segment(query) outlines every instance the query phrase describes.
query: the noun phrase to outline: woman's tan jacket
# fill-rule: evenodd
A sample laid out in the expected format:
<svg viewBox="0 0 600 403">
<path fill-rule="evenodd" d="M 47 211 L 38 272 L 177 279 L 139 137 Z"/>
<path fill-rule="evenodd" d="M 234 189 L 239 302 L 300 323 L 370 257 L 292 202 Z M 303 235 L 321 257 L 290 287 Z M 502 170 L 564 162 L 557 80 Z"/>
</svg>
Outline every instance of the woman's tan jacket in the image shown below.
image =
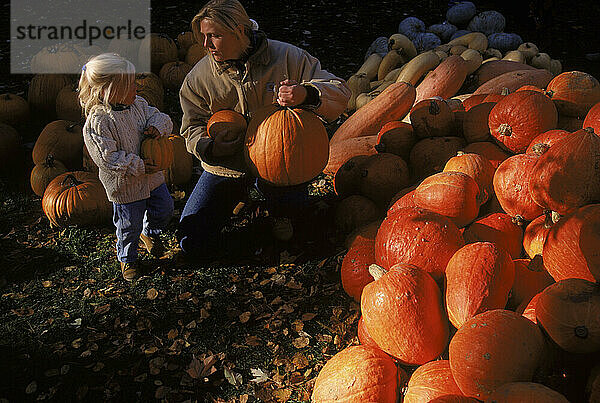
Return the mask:
<svg viewBox="0 0 600 403">
<path fill-rule="evenodd" d="M 303 85 L 313 87 L 318 91 L 319 99 L 317 104 L 312 106 L 314 112 L 326 121 L 335 120 L 345 109 L 351 93 L 345 81 L 322 69 L 319 61 L 300 48 L 283 42 L 267 39 L 263 32 L 255 31 L 256 49 L 243 65 L 216 62 L 210 54 L 199 61 L 187 75 L 180 90 L 180 100 L 183 113 L 181 133 L 185 139 L 188 151 L 201 160 L 203 169 L 218 176 L 240 177 L 246 172 L 242 152 L 230 157 L 215 159 L 211 155 L 212 141 L 206 131 L 206 124 L 211 115 L 219 110 L 228 109 L 235 110 L 250 119 L 254 111 L 275 102 L 279 82 L 287 79 L 294 80 Z"/>
</svg>

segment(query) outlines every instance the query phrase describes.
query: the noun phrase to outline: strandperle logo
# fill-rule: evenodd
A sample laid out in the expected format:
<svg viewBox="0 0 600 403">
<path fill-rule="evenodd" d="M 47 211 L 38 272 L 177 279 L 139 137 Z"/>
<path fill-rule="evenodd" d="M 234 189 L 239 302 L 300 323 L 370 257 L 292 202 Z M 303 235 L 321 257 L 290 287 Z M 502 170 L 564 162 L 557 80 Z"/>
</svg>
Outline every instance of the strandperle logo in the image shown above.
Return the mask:
<svg viewBox="0 0 600 403">
<path fill-rule="evenodd" d="M 11 74 L 50 74 L 54 73 L 69 74 L 79 74 L 83 65 L 92 57 L 98 54 L 108 52 L 117 53 L 131 61 L 139 72 L 150 71 L 150 0 L 11 0 Z"/>
<path fill-rule="evenodd" d="M 115 27 L 108 25 L 103 27 L 91 24 L 90 25 L 86 19 L 81 24 L 74 27 L 70 25 L 55 26 L 39 25 L 17 26 L 16 29 L 17 34 L 16 39 L 21 40 L 25 39 L 34 40 L 52 40 L 63 41 L 76 39 L 87 42 L 90 47 L 98 40 L 102 38 L 108 40 L 116 39 L 121 40 L 130 40 L 135 39 L 142 40 L 146 35 L 146 27 L 138 25 L 134 27 L 131 20 L 127 20 L 127 25 L 120 25 Z"/>
</svg>

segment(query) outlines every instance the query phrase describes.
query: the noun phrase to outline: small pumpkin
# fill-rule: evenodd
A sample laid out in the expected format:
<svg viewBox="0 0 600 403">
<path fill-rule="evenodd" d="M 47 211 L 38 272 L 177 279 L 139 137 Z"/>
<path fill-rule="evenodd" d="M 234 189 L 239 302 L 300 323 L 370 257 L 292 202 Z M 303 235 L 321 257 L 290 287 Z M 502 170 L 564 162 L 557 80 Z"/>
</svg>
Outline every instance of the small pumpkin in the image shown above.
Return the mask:
<svg viewBox="0 0 600 403">
<path fill-rule="evenodd" d="M 155 74 L 149 72 L 136 74 L 135 80 L 136 84 L 136 93 L 147 101 L 150 106 L 153 106 L 159 109 L 163 109 L 164 103 L 164 87 L 159 77 Z"/>
<path fill-rule="evenodd" d="M 52 154 L 48 154 L 45 161 L 41 164 L 36 164 L 33 168 L 30 175 L 30 182 L 32 189 L 38 196 L 42 197 L 47 186 L 55 177 L 67 171 L 67 169 L 62 162 L 55 159 Z"/>
<path fill-rule="evenodd" d="M 202 44 L 198 43 L 193 43 L 187 50 L 185 57 L 185 61 L 188 65 L 193 66 L 200 60 L 208 53 L 206 49 Z"/>
<path fill-rule="evenodd" d="M 544 268 L 541 255 L 533 259 L 516 259 L 513 261 L 515 268 L 515 278 L 507 305 L 512 309 L 517 309 L 524 301 L 530 301 L 536 295 L 544 290 L 548 286 L 555 282 Z"/>
<path fill-rule="evenodd" d="M 86 226 L 102 224 L 110 221 L 112 214 L 112 203 L 109 202 L 102 184 L 94 174 L 80 171 L 66 172 L 54 178 L 46 188 L 42 200 L 42 208 L 52 226 L 62 227 L 70 225 Z"/>
<path fill-rule="evenodd" d="M 143 159 L 149 159 L 153 165 L 157 166 L 159 170 L 168 170 L 173 163 L 174 155 L 173 143 L 169 140 L 168 136 L 159 136 L 154 138 L 150 137 L 146 137 L 142 142 L 140 148 L 140 154 Z"/>
<path fill-rule="evenodd" d="M 375 263 L 375 235 L 370 239 L 363 237 L 357 237 L 348 250 L 341 264 L 340 273 L 342 286 L 345 292 L 356 301 L 360 302 L 362 291 L 366 285 L 373 281 L 373 277 L 369 273 L 368 269 L 370 265 Z"/>
<path fill-rule="evenodd" d="M 420 366 L 414 371 L 409 380 L 403 401 L 404 403 L 437 402 L 439 399 L 453 397 L 457 399 L 457 402 L 464 403 L 468 400 L 458 387 L 452 376 L 450 365 L 448 360 L 434 360 Z"/>
<path fill-rule="evenodd" d="M 229 134 L 222 139 L 225 141 L 233 141 L 240 135 L 238 134 L 245 132 L 247 128 L 247 123 L 245 117 L 236 111 L 226 109 L 215 112 L 209 119 L 206 128 L 208 134 L 213 140 L 221 131 Z"/>
<path fill-rule="evenodd" d="M 560 74 L 553 78 L 548 84 L 546 89 L 550 97 L 555 104 L 560 114 L 576 117 L 585 117 L 593 105 L 600 101 L 600 82 L 591 74 L 579 71 L 568 71 Z"/>
<path fill-rule="evenodd" d="M 43 120 L 51 120 L 55 118 L 56 114 L 56 99 L 60 90 L 64 87 L 72 83 L 69 77 L 63 74 L 39 74 L 32 77 L 28 88 L 27 99 L 31 110 L 35 117 L 39 117 Z"/>
<path fill-rule="evenodd" d="M 473 153 L 481 155 L 487 158 L 496 170 L 500 164 L 510 156 L 509 154 L 494 143 L 489 141 L 480 141 L 466 145 L 463 150 L 468 153 Z"/>
<path fill-rule="evenodd" d="M 540 134 L 532 140 L 526 151 L 528 154 L 532 153 L 540 155 L 544 153 L 547 149 L 559 140 L 569 135 L 571 132 L 561 129 L 552 129 L 547 131 Z"/>
<path fill-rule="evenodd" d="M 505 213 L 491 213 L 477 219 L 467 227 L 463 233 L 464 238 L 466 242 L 480 242 L 482 241 L 491 242 L 508 252 L 512 259 L 520 258 L 521 254 L 523 235 L 523 230 L 511 216 Z"/>
<path fill-rule="evenodd" d="M 82 127 L 80 123 L 64 120 L 57 120 L 47 124 L 38 137 L 34 145 L 32 152 L 32 157 L 34 164 L 41 164 L 45 161 L 48 154 L 52 154 L 55 158 L 62 162 L 70 170 L 80 169 L 82 167 L 83 151 L 83 138 Z"/>
<path fill-rule="evenodd" d="M 300 184 L 311 180 L 323 171 L 327 164 L 329 156 L 329 142 L 327 133 L 322 122 L 313 112 L 297 108 L 280 108 L 273 106 L 269 106 L 254 116 L 248 125 L 245 143 L 245 158 L 251 172 L 256 176 L 276 186 L 287 186 Z"/>
<path fill-rule="evenodd" d="M 0 94 L 0 121 L 13 127 L 17 127 L 27 122 L 30 116 L 29 104 L 27 102 L 24 98 L 18 95 L 9 93 Z"/>
<path fill-rule="evenodd" d="M 357 155 L 347 160 L 335 173 L 333 184 L 335 192 L 340 198 L 344 198 L 350 195 L 359 193 L 359 183 L 362 172 L 362 166 L 369 156 L 365 155 Z"/>
<path fill-rule="evenodd" d="M 454 122 L 454 115 L 447 103 L 442 99 L 433 98 L 426 99 L 416 103 L 412 108 L 410 112 L 410 121 L 415 135 L 419 138 L 447 136 L 451 134 L 452 129 Z"/>
<path fill-rule="evenodd" d="M 399 156 L 389 153 L 377 153 L 368 157 L 361 165 L 360 177 L 358 183 L 358 190 L 360 194 L 375 202 L 381 210 L 387 208 L 391 199 L 396 193 L 410 184 L 409 171 L 406 162 Z"/>
<path fill-rule="evenodd" d="M 186 76 L 192 68 L 192 66 L 184 62 L 178 61 L 172 61 L 164 64 L 161 68 L 159 72 L 159 76 L 162 81 L 167 88 L 174 90 L 179 90 Z"/>
<path fill-rule="evenodd" d="M 456 155 L 458 151 L 464 148 L 466 144 L 464 139 L 460 137 L 448 136 L 442 137 L 433 137 L 421 139 L 415 144 L 411 150 L 409 158 L 409 166 L 413 179 L 419 180 L 435 173 L 441 172 L 449 159 Z"/>
<path fill-rule="evenodd" d="M 494 168 L 489 160 L 485 157 L 479 154 L 471 153 L 466 153 L 462 151 L 459 151 L 456 156 L 449 159 L 444 168 L 443 172 L 455 171 L 465 173 L 474 179 L 478 186 L 479 190 L 479 200 L 480 204 L 486 203 L 490 198 L 494 191 L 493 188 Z"/>
<path fill-rule="evenodd" d="M 412 148 L 417 141 L 412 125 L 401 121 L 391 121 L 382 126 L 377 136 L 377 143 L 375 146 L 375 150 L 379 153 L 391 153 L 400 156 L 406 161 L 407 161 Z"/>
</svg>

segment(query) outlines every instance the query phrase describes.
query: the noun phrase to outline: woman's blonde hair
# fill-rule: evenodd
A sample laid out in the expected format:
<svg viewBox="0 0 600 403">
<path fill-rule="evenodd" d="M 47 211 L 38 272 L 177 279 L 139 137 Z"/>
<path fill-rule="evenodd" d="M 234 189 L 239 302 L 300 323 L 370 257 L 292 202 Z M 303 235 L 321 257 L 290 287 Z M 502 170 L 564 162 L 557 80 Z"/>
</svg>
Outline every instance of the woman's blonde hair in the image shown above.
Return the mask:
<svg viewBox="0 0 600 403">
<path fill-rule="evenodd" d="M 197 42 L 203 43 L 203 35 L 200 29 L 201 20 L 208 19 L 230 31 L 235 32 L 238 26 L 242 25 L 245 35 L 243 39 L 248 40 L 248 44 L 251 43 L 249 39 L 253 28 L 253 24 L 242 4 L 237 0 L 210 0 L 195 16 L 191 23 L 192 31 Z"/>
<path fill-rule="evenodd" d="M 108 107 L 110 98 L 113 102 L 123 102 L 126 95 L 126 90 L 135 80 L 135 67 L 131 62 L 115 53 L 104 53 L 93 57 L 83 66 L 78 88 L 79 94 L 79 101 L 83 109 L 86 116 L 90 113 L 93 108 L 97 106 L 103 106 Z"/>
</svg>

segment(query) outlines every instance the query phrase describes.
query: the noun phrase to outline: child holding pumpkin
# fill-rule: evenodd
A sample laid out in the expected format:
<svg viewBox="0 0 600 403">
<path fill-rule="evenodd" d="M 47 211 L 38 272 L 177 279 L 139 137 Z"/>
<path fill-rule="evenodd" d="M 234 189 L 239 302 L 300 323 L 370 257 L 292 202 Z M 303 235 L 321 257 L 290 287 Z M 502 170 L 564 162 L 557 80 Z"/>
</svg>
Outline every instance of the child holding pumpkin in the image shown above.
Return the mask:
<svg viewBox="0 0 600 403">
<path fill-rule="evenodd" d="M 172 122 L 169 116 L 148 105 L 144 99 L 136 95 L 135 70 L 132 63 L 116 54 L 105 53 L 93 57 L 84 65 L 79 83 L 79 99 L 86 116 L 83 132 L 85 145 L 93 161 L 99 168 L 99 177 L 113 206 L 113 222 L 116 228 L 117 242 L 117 255 L 124 280 L 131 281 L 140 275 L 137 249 L 140 238 L 151 254 L 157 257 L 163 248 L 158 236 L 173 216 L 173 200 L 166 185 L 164 174 L 151 160 L 140 157 L 140 147 L 144 136 L 155 137 L 171 134 Z"/>
</svg>

